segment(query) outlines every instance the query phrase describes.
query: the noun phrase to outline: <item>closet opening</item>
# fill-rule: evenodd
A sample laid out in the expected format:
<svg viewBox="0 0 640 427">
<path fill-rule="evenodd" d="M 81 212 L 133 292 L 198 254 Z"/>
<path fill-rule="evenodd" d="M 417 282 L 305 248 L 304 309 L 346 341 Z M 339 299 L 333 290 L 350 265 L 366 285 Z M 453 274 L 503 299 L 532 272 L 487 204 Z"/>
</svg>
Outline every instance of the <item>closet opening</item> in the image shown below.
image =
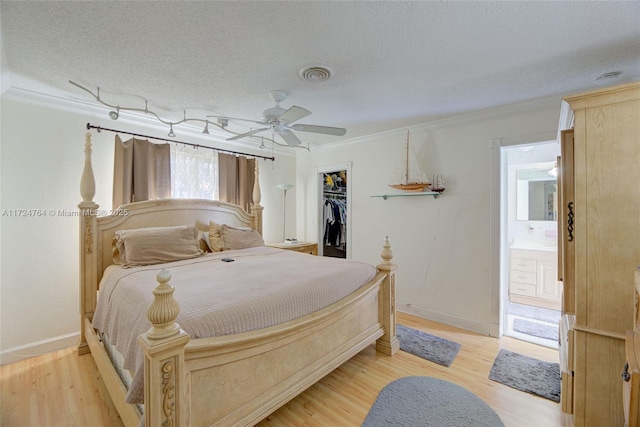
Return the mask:
<svg viewBox="0 0 640 427">
<path fill-rule="evenodd" d="M 320 188 L 319 212 L 320 224 L 318 232 L 318 255 L 339 258 L 350 258 L 350 226 L 349 222 L 350 200 L 350 164 L 318 168 L 318 181 Z"/>
</svg>

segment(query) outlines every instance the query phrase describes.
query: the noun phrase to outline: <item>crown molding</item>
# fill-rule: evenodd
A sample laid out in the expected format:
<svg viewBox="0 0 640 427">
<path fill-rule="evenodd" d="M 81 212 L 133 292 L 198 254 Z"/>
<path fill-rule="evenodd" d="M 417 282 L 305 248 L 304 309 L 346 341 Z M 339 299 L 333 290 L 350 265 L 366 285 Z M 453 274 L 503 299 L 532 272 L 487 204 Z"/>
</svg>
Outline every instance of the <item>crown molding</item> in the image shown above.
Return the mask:
<svg viewBox="0 0 640 427">
<path fill-rule="evenodd" d="M 313 147 L 313 151 L 320 150 L 338 148 L 343 148 L 347 146 L 356 145 L 380 138 L 393 137 L 406 133 L 407 130 L 432 130 L 440 127 L 455 126 L 502 117 L 526 113 L 559 110 L 558 105 L 562 100 L 562 96 L 558 95 L 496 107 L 488 108 L 471 112 L 436 118 L 417 124 L 362 136 L 333 142 Z"/>
</svg>

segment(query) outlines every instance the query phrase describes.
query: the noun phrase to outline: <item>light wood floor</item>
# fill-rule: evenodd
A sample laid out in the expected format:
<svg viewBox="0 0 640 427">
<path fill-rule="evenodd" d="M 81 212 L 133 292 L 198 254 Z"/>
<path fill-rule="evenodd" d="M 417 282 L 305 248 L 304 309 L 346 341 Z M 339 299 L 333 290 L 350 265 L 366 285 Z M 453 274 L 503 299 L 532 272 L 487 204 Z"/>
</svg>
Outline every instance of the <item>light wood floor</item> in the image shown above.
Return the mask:
<svg viewBox="0 0 640 427">
<path fill-rule="evenodd" d="M 559 404 L 513 389 L 489 380 L 488 376 L 495 357 L 502 348 L 552 362 L 558 362 L 558 351 L 506 337 L 495 339 L 400 313 L 398 322 L 459 343 L 463 346 L 450 368 L 443 367 L 401 351 L 393 357 L 378 355 L 372 345 L 260 423 L 260 427 L 283 426 L 346 426 L 360 426 L 380 390 L 388 383 L 398 378 L 415 375 L 429 376 L 451 381 L 470 390 L 492 407 L 502 419 L 506 427 L 573 427 L 571 419 L 561 412 Z M 101 426 L 118 427 L 122 424 L 107 394 L 91 356 L 78 356 L 74 347 L 0 367 L 2 417 L 0 425 L 4 427 L 36 426 L 40 427 L 59 426 Z"/>
</svg>

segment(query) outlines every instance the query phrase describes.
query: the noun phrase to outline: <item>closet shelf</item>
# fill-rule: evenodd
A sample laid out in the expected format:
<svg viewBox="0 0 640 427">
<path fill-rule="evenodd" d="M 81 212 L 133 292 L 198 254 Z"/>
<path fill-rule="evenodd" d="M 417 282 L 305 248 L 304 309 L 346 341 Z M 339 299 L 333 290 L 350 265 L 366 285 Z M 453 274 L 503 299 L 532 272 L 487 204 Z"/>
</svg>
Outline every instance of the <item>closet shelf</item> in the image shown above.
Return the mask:
<svg viewBox="0 0 640 427">
<path fill-rule="evenodd" d="M 404 197 L 427 196 L 432 196 L 436 198 L 442 194 L 439 192 L 418 192 L 416 193 L 395 193 L 391 194 L 373 195 L 369 196 L 372 197 L 380 197 L 384 199 L 385 201 L 387 198 L 394 197 Z"/>
</svg>

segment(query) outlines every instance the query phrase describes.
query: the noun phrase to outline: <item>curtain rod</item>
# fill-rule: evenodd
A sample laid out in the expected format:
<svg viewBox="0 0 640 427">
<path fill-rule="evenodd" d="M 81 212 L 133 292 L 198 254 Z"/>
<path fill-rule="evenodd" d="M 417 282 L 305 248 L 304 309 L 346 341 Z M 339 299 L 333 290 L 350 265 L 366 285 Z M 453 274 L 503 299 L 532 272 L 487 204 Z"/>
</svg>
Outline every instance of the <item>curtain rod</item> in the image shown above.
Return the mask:
<svg viewBox="0 0 640 427">
<path fill-rule="evenodd" d="M 216 151 L 230 154 L 247 156 L 257 158 L 268 160 L 275 161 L 275 157 L 270 157 L 240 152 L 224 149 L 206 146 L 163 138 L 119 130 L 106 128 L 99 126 L 95 126 L 89 123 L 88 122 L 86 126 L 87 130 L 96 129 L 99 134 L 102 130 L 117 133 L 121 133 L 140 137 L 147 138 L 180 144 L 187 145 L 196 148 L 201 148 L 210 149 Z"/>
</svg>

